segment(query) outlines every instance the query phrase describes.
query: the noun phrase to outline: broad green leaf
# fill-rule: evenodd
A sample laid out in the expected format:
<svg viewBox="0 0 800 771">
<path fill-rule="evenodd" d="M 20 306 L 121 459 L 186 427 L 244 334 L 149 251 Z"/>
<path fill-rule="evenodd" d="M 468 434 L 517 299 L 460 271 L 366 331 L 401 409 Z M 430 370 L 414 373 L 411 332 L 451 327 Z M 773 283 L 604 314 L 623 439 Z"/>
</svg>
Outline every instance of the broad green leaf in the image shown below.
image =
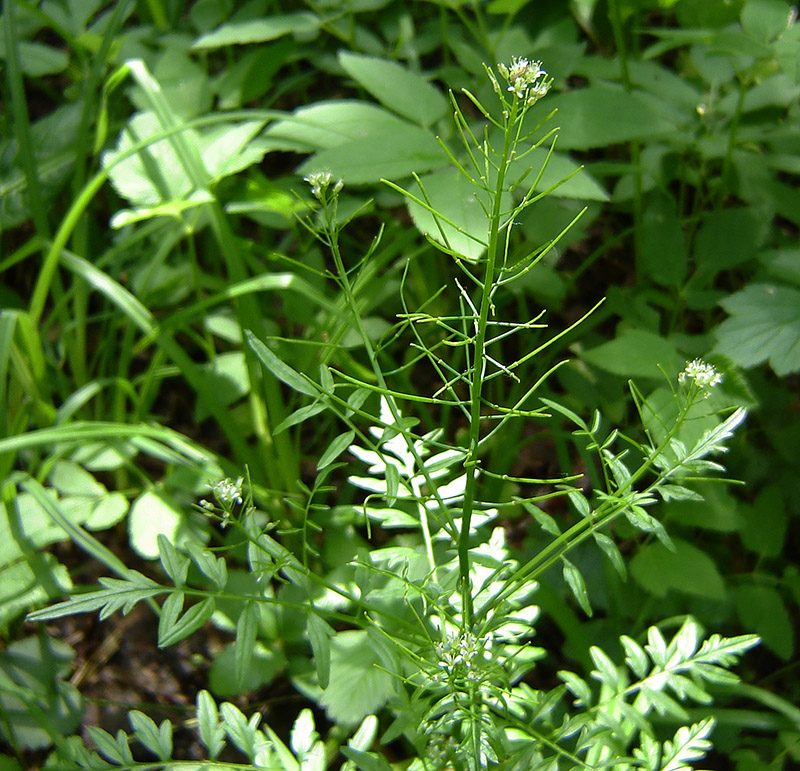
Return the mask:
<svg viewBox="0 0 800 771">
<path fill-rule="evenodd" d="M 392 61 L 345 52 L 341 52 L 338 57 L 340 63 L 347 73 L 375 98 L 390 109 L 422 126 L 429 127 L 444 117 L 448 109 L 448 102 L 444 95 L 421 76 Z"/>
<path fill-rule="evenodd" d="M 707 554 L 695 546 L 681 539 L 673 538 L 674 552 L 669 550 L 660 542 L 645 546 L 634 556 L 630 563 L 631 572 L 639 584 L 656 597 L 664 597 L 671 590 L 711 600 L 722 600 L 725 596 L 725 584 L 715 564 Z"/>
<path fill-rule="evenodd" d="M 737 503 L 741 520 L 740 535 L 742 542 L 747 549 L 763 557 L 777 557 L 783 549 L 788 521 L 788 514 L 786 508 L 786 495 L 779 484 L 772 484 L 765 487 L 752 504 Z"/>
<path fill-rule="evenodd" d="M 176 543 L 183 516 L 179 509 L 171 502 L 155 491 L 147 490 L 136 499 L 131 506 L 128 521 L 128 530 L 130 543 L 132 547 L 138 554 L 146 559 L 155 559 L 159 556 L 158 543 L 158 536 L 162 535 L 172 542 Z"/>
<path fill-rule="evenodd" d="M 320 22 L 315 15 L 308 11 L 282 15 L 270 15 L 263 18 L 227 22 L 212 32 L 200 36 L 193 44 L 193 49 L 211 49 L 226 46 L 266 42 L 290 34 L 297 35 L 307 38 L 315 36 Z"/>
<path fill-rule="evenodd" d="M 510 164 L 507 174 L 507 179 L 517 179 L 528 167 L 532 170 L 522 183 L 521 190 L 529 187 L 538 175 L 542 164 L 547 160 L 547 164 L 535 189 L 538 193 L 557 185 L 551 195 L 557 198 L 567 198 L 588 201 L 606 201 L 609 197 L 604 188 L 577 162 L 565 154 L 554 152 L 548 156 L 549 148 L 543 146 L 536 149 Z M 572 178 L 561 184 L 568 176 Z"/>
<path fill-rule="evenodd" d="M 369 136 L 380 136 L 405 127 L 408 123 L 377 105 L 353 100 L 330 100 L 297 109 L 286 119 L 277 121 L 267 128 L 263 137 L 269 149 L 302 152 L 312 152 L 331 148 L 351 142 L 362 142 Z"/>
<path fill-rule="evenodd" d="M 24 74 L 33 78 L 39 78 L 46 75 L 54 75 L 63 71 L 69 66 L 69 57 L 65 50 L 34 41 L 23 41 L 16 41 L 21 68 Z M 4 60 L 6 56 L 6 39 L 3 35 L 0 39 L 0 59 Z"/>
<path fill-rule="evenodd" d="M 477 260 L 485 251 L 488 241 L 489 218 L 476 197 L 476 188 L 456 168 L 421 176 L 422 189 L 415 182 L 408 190 L 417 200 L 406 199 L 410 214 L 418 230 L 446 248 L 470 260 Z M 509 207 L 511 203 L 510 196 L 504 196 L 504 207 Z"/>
<path fill-rule="evenodd" d="M 753 209 L 740 207 L 711 212 L 705 216 L 695 239 L 694 255 L 698 273 L 706 282 L 719 272 L 736 267 L 755 258 L 764 230 L 764 224 Z"/>
<path fill-rule="evenodd" d="M 643 272 L 655 282 L 663 286 L 674 287 L 680 286 L 686 277 L 688 258 L 682 223 L 676 212 L 674 202 L 668 197 L 659 195 L 649 198 L 642 220 L 639 244 L 638 262 Z"/>
<path fill-rule="evenodd" d="M 583 352 L 581 357 L 591 364 L 611 373 L 625 377 L 662 379 L 663 376 L 659 366 L 669 375 L 677 370 L 679 361 L 676 349 L 671 342 L 651 332 L 640 329 L 626 329 L 615 339 Z"/>
<path fill-rule="evenodd" d="M 738 615 L 745 629 L 755 632 L 769 649 L 787 662 L 794 652 L 794 630 L 792 621 L 781 596 L 773 586 L 744 584 L 735 588 L 735 597 Z"/>
<path fill-rule="evenodd" d="M 230 644 L 215 656 L 209 674 L 209 687 L 217 697 L 233 698 L 270 684 L 288 663 L 278 647 L 269 648 L 260 641 L 256 640 L 245 676 L 245 684 L 241 689 L 236 685 L 235 662 L 235 644 Z"/>
<path fill-rule="evenodd" d="M 143 150 L 113 165 L 109 172 L 110 180 L 119 194 L 137 207 L 155 207 L 168 202 L 186 200 L 194 191 L 204 195 L 204 191 L 195 191 L 190 175 L 175 150 L 174 140 L 170 137 L 153 141 Z M 232 123 L 217 124 L 202 131 L 186 128 L 180 135 L 195 147 L 207 177 L 205 183 L 210 184 L 244 169 L 259 161 L 266 151 L 266 146 L 254 139 L 264 125 L 263 119 Z M 103 154 L 103 165 L 108 168 L 123 153 L 135 144 L 163 132 L 164 127 L 154 112 L 146 111 L 133 116 L 121 133 L 115 149 Z"/>
<path fill-rule="evenodd" d="M 310 611 L 307 615 L 307 632 L 312 648 L 319 686 L 324 690 L 328 687 L 330 678 L 330 664 L 331 650 L 330 638 L 334 636 L 334 630 L 316 613 Z"/>
<path fill-rule="evenodd" d="M 800 370 L 800 291 L 786 286 L 767 284 L 752 284 L 719 302 L 730 315 L 714 332 L 718 342 L 713 350 L 727 356 L 742 367 L 751 368 L 768 360 L 775 373 L 781 376 Z"/>
<path fill-rule="evenodd" d="M 337 723 L 352 725 L 358 723 L 368 715 L 376 712 L 395 691 L 395 681 L 382 667 L 380 659 L 372 641 L 364 631 L 340 631 L 331 642 L 331 669 L 329 685 L 320 698 L 320 705 L 324 707 L 329 718 Z"/>
<path fill-rule="evenodd" d="M 317 386 L 308 378 L 295 370 L 276 356 L 272 351 L 249 330 L 245 330 L 247 341 L 267 370 L 280 380 L 297 392 L 314 397 L 319 395 Z"/>
<path fill-rule="evenodd" d="M 317 464 L 317 471 L 321 470 L 328 466 L 352 444 L 355 437 L 355 430 L 349 430 L 335 437 L 322 454 Z"/>
<path fill-rule="evenodd" d="M 586 88 L 576 89 L 547 98 L 547 110 L 557 109 L 560 128 L 558 143 L 560 149 L 585 149 L 627 142 L 634 139 L 656 138 L 673 134 L 677 129 L 676 124 L 664 116 L 664 112 L 655 96 L 638 92 L 627 92 L 620 86 L 599 83 Z"/>
<path fill-rule="evenodd" d="M 382 133 L 369 135 L 362 140 L 349 142 L 318 152 L 302 164 L 297 171 L 302 175 L 307 175 L 321 169 L 330 171 L 334 178 L 341 178 L 345 184 L 358 185 L 378 183 L 382 178 L 396 180 L 411 176 L 413 172 L 424 173 L 447 165 L 447 158 L 431 132 L 409 123 L 401 123 Z"/>
</svg>

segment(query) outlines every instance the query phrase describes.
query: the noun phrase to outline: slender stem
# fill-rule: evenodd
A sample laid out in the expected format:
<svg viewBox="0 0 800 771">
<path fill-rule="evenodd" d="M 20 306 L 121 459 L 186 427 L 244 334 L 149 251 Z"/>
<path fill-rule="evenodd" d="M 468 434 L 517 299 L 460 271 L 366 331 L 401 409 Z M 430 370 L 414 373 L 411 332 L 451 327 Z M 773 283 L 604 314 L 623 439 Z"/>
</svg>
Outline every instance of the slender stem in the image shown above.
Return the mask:
<svg viewBox="0 0 800 771">
<path fill-rule="evenodd" d="M 498 166 L 489 231 L 489 241 L 487 250 L 478 316 L 475 320 L 476 328 L 474 347 L 472 380 L 470 388 L 470 421 L 467 458 L 464 463 L 466 480 L 462 511 L 461 529 L 458 545 L 459 577 L 462 600 L 463 624 L 466 629 L 471 628 L 473 620 L 473 601 L 470 580 L 469 534 L 474 507 L 477 481 L 476 472 L 479 462 L 478 456 L 480 440 L 482 394 L 486 367 L 486 336 L 489 314 L 492 307 L 491 295 L 493 290 L 500 238 L 500 223 L 502 207 L 502 196 L 506 173 L 514 145 L 513 130 L 517 117 L 518 105 L 514 99 L 506 124 L 503 148 Z"/>
</svg>

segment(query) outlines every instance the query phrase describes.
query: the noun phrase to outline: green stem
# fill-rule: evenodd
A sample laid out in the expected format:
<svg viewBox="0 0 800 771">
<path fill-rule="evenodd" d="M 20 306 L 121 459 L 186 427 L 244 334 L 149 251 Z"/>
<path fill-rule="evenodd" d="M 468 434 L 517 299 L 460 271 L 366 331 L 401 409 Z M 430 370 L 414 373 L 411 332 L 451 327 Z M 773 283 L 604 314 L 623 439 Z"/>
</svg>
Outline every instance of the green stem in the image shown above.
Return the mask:
<svg viewBox="0 0 800 771">
<path fill-rule="evenodd" d="M 473 622 L 473 601 L 470 580 L 469 533 L 474 508 L 477 482 L 476 472 L 479 462 L 482 393 L 486 366 L 486 335 L 489 313 L 492 306 L 491 296 L 494 284 L 500 238 L 500 224 L 503 190 L 513 142 L 513 128 L 517 118 L 518 107 L 515 99 L 506 123 L 503 149 L 498 167 L 489 230 L 489 237 L 474 344 L 472 383 L 470 387 L 470 420 L 467 457 L 464 463 L 466 480 L 462 511 L 461 529 L 458 545 L 458 558 L 464 629 L 470 629 Z"/>
</svg>

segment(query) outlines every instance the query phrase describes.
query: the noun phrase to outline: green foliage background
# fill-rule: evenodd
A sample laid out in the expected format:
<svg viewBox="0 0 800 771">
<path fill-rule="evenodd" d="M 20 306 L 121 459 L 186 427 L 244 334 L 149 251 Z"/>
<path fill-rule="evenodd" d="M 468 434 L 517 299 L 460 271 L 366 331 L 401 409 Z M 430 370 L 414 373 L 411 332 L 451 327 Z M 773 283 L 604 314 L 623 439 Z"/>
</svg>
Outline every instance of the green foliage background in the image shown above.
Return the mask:
<svg viewBox="0 0 800 771">
<path fill-rule="evenodd" d="M 321 364 L 365 380 L 365 348 L 347 320 L 345 296 L 329 279 L 330 256 L 298 222 L 315 204 L 302 177 L 323 168 L 345 183 L 338 204 L 343 253 L 363 255 L 375 247 L 356 287 L 365 329 L 402 391 L 429 394 L 441 384 L 409 368 L 419 352 L 394 337 L 396 320 L 420 307 L 443 317 L 459 313 L 459 296 L 435 290 L 452 281 L 452 260 L 434 247 L 445 240 L 469 259 L 482 258 L 487 216 L 440 146 L 455 139 L 448 90 L 468 89 L 486 105 L 492 91 L 482 68 L 520 55 L 541 60 L 555 82 L 542 110 L 557 110 L 558 139 L 537 192 L 582 169 L 518 219 L 509 242 L 512 258 L 521 259 L 574 224 L 498 302 L 497 317 L 521 321 L 545 312 L 550 329 L 571 330 L 510 377 L 492 380 L 486 398 L 512 401 L 564 359 L 540 392 L 580 416 L 599 410 L 608 425 L 637 433 L 627 381 L 647 395 L 651 433 L 670 418 L 668 378 L 697 356 L 714 363 L 726 378 L 708 402 L 714 410 L 743 406 L 751 410 L 726 459 L 727 475 L 743 486 L 702 485 L 705 501 L 667 500 L 656 511 L 676 550 L 622 522 L 614 527 L 630 573 L 624 582 L 595 549 L 578 547 L 570 557 L 583 574 L 593 615 L 587 618 L 559 573 L 542 583 L 536 601 L 549 623 L 540 631 L 555 659 L 592 666 L 591 644 L 614 650 L 621 633 L 636 637 L 656 621 L 689 613 L 710 629 L 732 635 L 756 632 L 764 643 L 740 668 L 752 701 L 730 703 L 714 736 L 722 768 L 788 768 L 800 758 L 797 661 L 800 393 L 800 23 L 785 0 L 614 0 L 450 2 L 345 1 L 117 0 L 4 1 L 0 138 L 0 517 L 0 730 L 10 770 L 79 729 L 82 704 L 69 679 L 70 646 L 24 615 L 87 584 L 78 553 L 87 554 L 120 580 L 132 578 L 131 560 L 156 572 L 170 543 L 194 552 L 192 564 L 175 555 L 173 568 L 222 587 L 224 567 L 199 555 L 201 546 L 233 547 L 236 539 L 192 509 L 213 480 L 246 474 L 260 509 L 285 532 L 285 545 L 303 565 L 333 576 L 371 544 L 350 470 L 334 462 L 354 440 L 329 414 L 309 409 L 302 381 L 271 377 L 244 336 L 248 329 L 295 372 L 316 378 Z M 210 664 L 209 686 L 217 699 L 235 697 L 287 677 L 333 721 L 353 726 L 385 701 L 380 667 L 362 696 L 302 688 L 312 656 L 326 647 L 281 611 L 251 610 L 232 600 L 229 607 L 191 605 L 196 630 L 206 621 L 254 642 L 248 670 L 231 642 Z M 587 450 L 559 417 L 545 427 L 516 421 L 489 450 L 490 465 L 513 478 L 584 474 L 586 490 L 601 487 Z M 502 515 L 516 558 L 523 563 L 547 542 L 542 516 L 567 524 L 581 513 L 558 498 L 539 512 L 512 505 Z M 354 631 L 330 648 L 331 680 L 346 684 L 352 657 L 382 654 Z M 420 430 L 457 438 L 464 429 L 458 413 L 420 405 Z M 539 492 L 501 477 L 488 482 L 491 499 L 509 501 Z M 246 594 L 254 578 L 239 565 L 224 576 Z M 514 361 L 545 340 L 533 327 L 524 345 L 508 350 Z M 682 438 L 690 443 L 708 427 L 699 417 Z M 570 327 L 603 297 L 607 300 L 577 330 Z M 536 166 L 548 152 L 544 145 L 524 162 Z M 448 217 L 441 231 L 429 208 Z M 386 178 L 418 198 L 409 201 Z M 434 328 L 423 344 L 438 345 Z"/>
</svg>

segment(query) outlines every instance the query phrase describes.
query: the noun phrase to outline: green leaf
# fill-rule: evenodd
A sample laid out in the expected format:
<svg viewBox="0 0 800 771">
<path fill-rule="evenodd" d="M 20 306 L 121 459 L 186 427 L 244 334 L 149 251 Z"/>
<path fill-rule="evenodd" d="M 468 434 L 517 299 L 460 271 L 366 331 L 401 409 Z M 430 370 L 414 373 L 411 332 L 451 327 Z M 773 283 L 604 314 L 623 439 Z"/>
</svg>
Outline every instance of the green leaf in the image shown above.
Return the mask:
<svg viewBox="0 0 800 771">
<path fill-rule="evenodd" d="M 557 109 L 560 127 L 558 143 L 560 149 L 585 149 L 623 143 L 636 139 L 652 138 L 672 135 L 677 129 L 676 124 L 666 116 L 666 111 L 657 96 L 636 92 L 627 92 L 622 87 L 606 83 L 600 83 L 581 89 L 575 89 L 547 98 L 547 110 Z"/>
<path fill-rule="evenodd" d="M 751 506 L 737 502 L 741 518 L 740 536 L 745 547 L 749 550 L 763 557 L 777 557 L 784 547 L 788 518 L 784 492 L 779 484 L 771 484 L 764 488 Z"/>
<path fill-rule="evenodd" d="M 0 653 L 0 710 L 3 714 L 2 737 L 6 742 L 10 739 L 15 747 L 38 749 L 49 747 L 58 736 L 68 736 L 80 726 L 84 706 L 79 691 L 68 682 L 75 653 L 67 644 L 44 635 L 26 637 L 10 642 Z"/>
<path fill-rule="evenodd" d="M 307 615 L 307 631 L 312 648 L 319 686 L 323 689 L 327 689 L 330 679 L 330 667 L 331 649 L 330 638 L 334 636 L 334 630 L 316 613 L 310 611 Z"/>
<path fill-rule="evenodd" d="M 362 143 L 367 137 L 384 135 L 405 127 L 408 123 L 377 105 L 353 100 L 330 100 L 296 109 L 290 117 L 275 122 L 263 133 L 268 149 L 302 152 L 312 152 L 331 148 L 350 143 Z"/>
<path fill-rule="evenodd" d="M 182 513 L 174 504 L 156 491 L 146 490 L 132 503 L 128 519 L 128 531 L 130 545 L 138 554 L 146 559 L 156 559 L 159 555 L 158 540 L 161 535 L 171 542 L 178 541 L 178 532 L 183 518 Z"/>
<path fill-rule="evenodd" d="M 735 597 L 738 615 L 745 629 L 751 630 L 757 634 L 768 648 L 787 662 L 792 656 L 794 649 L 794 631 L 791 619 L 781 596 L 777 590 L 770 586 L 762 585 L 743 585 L 736 588 Z"/>
<path fill-rule="evenodd" d="M 90 737 L 100 753 L 109 760 L 119 765 L 136 765 L 131 753 L 126 734 L 120 729 L 117 733 L 116 738 L 101 728 L 94 726 L 88 726 L 88 732 Z"/>
<path fill-rule="evenodd" d="M 562 556 L 562 567 L 564 579 L 583 610 L 588 616 L 592 616 L 593 612 L 591 606 L 583 577 L 577 567 L 566 558 Z"/>
<path fill-rule="evenodd" d="M 374 644 L 363 630 L 339 632 L 331 642 L 331 668 L 329 685 L 320 698 L 319 704 L 324 707 L 329 718 L 335 722 L 352 725 L 358 723 L 368 715 L 376 712 L 395 691 L 395 683 L 391 675 L 386 672 Z"/>
<path fill-rule="evenodd" d="M 270 15 L 264 18 L 250 19 L 225 23 L 212 32 L 200 36 L 193 44 L 193 49 L 211 49 L 225 46 L 267 42 L 289 34 L 300 35 L 306 38 L 313 37 L 318 31 L 319 21 L 315 15 L 309 12 L 299 12 L 283 15 Z"/>
<path fill-rule="evenodd" d="M 317 386 L 308 378 L 295 370 L 280 359 L 262 342 L 249 330 L 245 330 L 247 341 L 267 370 L 277 378 L 297 392 L 314 397 L 319 395 Z"/>
<path fill-rule="evenodd" d="M 676 212 L 674 200 L 660 195 L 649 198 L 647 207 L 643 215 L 637 258 L 643 272 L 660 285 L 675 288 L 679 287 L 685 279 L 688 265 L 688 254 L 683 232 L 683 225 Z"/>
<path fill-rule="evenodd" d="M 184 586 L 187 577 L 190 564 L 189 558 L 179 552 L 171 542 L 162 534 L 158 534 L 157 539 L 159 551 L 159 559 L 165 572 L 178 588 Z"/>
<path fill-rule="evenodd" d="M 715 564 L 710 557 L 695 546 L 680 539 L 672 539 L 675 549 L 673 553 L 661 543 L 647 545 L 636 554 L 630 563 L 631 572 L 640 585 L 657 597 L 665 597 L 670 589 L 711 600 L 722 600 L 725 596 L 725 587 L 724 582 Z"/>
<path fill-rule="evenodd" d="M 706 281 L 710 281 L 717 273 L 734 268 L 755 258 L 762 235 L 764 225 L 754 210 L 740 207 L 711 212 L 705 216 L 695 239 L 694 254 L 698 274 Z"/>
<path fill-rule="evenodd" d="M 582 358 L 594 366 L 617 375 L 626 377 L 659 379 L 663 377 L 659 366 L 669 374 L 678 370 L 679 358 L 673 344 L 656 334 L 640 329 L 626 329 L 613 340 L 583 352 Z"/>
<path fill-rule="evenodd" d="M 173 747 L 172 736 L 172 723 L 168 720 L 164 720 L 159 727 L 150 717 L 138 710 L 131 710 L 128 714 L 129 721 L 138 741 L 160 759 L 166 761 L 171 760 Z"/>
<path fill-rule="evenodd" d="M 244 693 L 255 691 L 273 682 L 276 677 L 286 666 L 286 659 L 278 646 L 269 648 L 257 639 L 254 644 L 249 664 L 244 677 L 245 683 L 241 688 L 237 685 L 235 669 L 236 665 L 236 656 L 235 643 L 227 646 L 215 656 L 209 674 L 209 687 L 218 696 L 228 698 L 238 697 Z"/>
<path fill-rule="evenodd" d="M 350 430 L 339 435 L 332 440 L 320 458 L 317 464 L 317 471 L 321 470 L 328 466 L 343 452 L 352 444 L 355 437 L 355 430 Z"/>
<path fill-rule="evenodd" d="M 430 126 L 444 117 L 448 109 L 448 102 L 442 93 L 421 76 L 408 70 L 396 62 L 342 51 L 339 55 L 339 62 L 348 74 L 381 103 L 403 116 L 425 127 Z"/>
<path fill-rule="evenodd" d="M 209 759 L 215 760 L 225 745 L 225 731 L 221 723 L 216 703 L 210 693 L 205 690 L 200 690 L 197 695 L 196 704 L 198 725 L 200 738 L 208 753 Z"/>
<path fill-rule="evenodd" d="M 408 189 L 417 200 L 408 199 L 407 205 L 415 225 L 420 232 L 467 259 L 476 260 L 484 253 L 488 241 L 489 217 L 477 199 L 475 187 L 457 169 L 449 168 L 443 171 L 421 176 L 420 181 L 422 188 L 416 183 Z M 510 196 L 504 195 L 503 209 L 511 206 Z"/>
<path fill-rule="evenodd" d="M 227 582 L 227 561 L 222 557 L 216 557 L 214 553 L 208 549 L 193 541 L 189 541 L 186 545 L 186 549 L 197 567 L 206 577 L 210 579 L 218 590 L 224 589 Z"/>
<path fill-rule="evenodd" d="M 164 648 L 174 644 L 188 636 L 198 629 L 212 616 L 215 606 L 215 601 L 213 597 L 206 597 L 200 602 L 192 606 L 181 616 L 184 602 L 184 592 L 176 591 L 169 595 L 162 607 L 158 628 L 158 648 Z"/>
<path fill-rule="evenodd" d="M 234 669 L 236 686 L 240 692 L 244 692 L 246 677 L 252 661 L 254 647 L 260 619 L 260 609 L 258 604 L 249 600 L 238 618 L 236 626 L 236 638 L 234 650 Z"/>
<path fill-rule="evenodd" d="M 360 771 L 392 771 L 392 767 L 383 756 L 378 754 L 365 752 L 354 747 L 348 747 L 346 746 L 341 748 L 342 754 L 354 763 Z"/>
<path fill-rule="evenodd" d="M 341 178 L 346 185 L 359 185 L 376 183 L 385 178 L 396 180 L 408 177 L 414 172 L 424 173 L 447 165 L 448 161 L 433 134 L 427 130 L 409 123 L 399 121 L 395 126 L 379 134 L 373 133 L 361 140 L 340 144 L 332 148 L 320 151 L 304 162 L 298 169 L 298 174 L 307 175 L 321 169 L 329 170 L 334 178 Z"/>
<path fill-rule="evenodd" d="M 731 315 L 714 331 L 718 341 L 714 351 L 725 355 L 743 367 L 751 368 L 767 360 L 775 373 L 781 376 L 800 370 L 800 291 L 790 287 L 768 284 L 752 284 L 721 301 L 720 305 Z"/>
</svg>

